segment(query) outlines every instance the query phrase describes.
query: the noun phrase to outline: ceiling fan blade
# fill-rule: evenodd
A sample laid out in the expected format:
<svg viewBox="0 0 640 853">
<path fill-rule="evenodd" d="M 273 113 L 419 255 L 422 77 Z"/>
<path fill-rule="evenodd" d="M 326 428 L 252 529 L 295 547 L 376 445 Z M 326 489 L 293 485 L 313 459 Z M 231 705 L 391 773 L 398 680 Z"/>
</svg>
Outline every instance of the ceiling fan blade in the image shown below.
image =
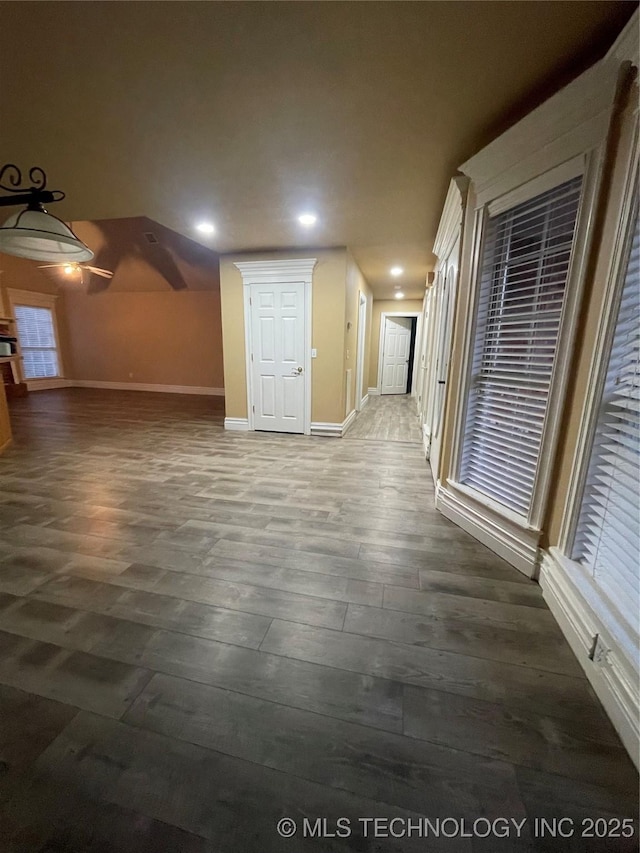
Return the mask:
<svg viewBox="0 0 640 853">
<path fill-rule="evenodd" d="M 93 274 L 109 279 L 113 277 L 113 273 L 109 271 L 91 267 L 87 267 Z"/>
<path fill-rule="evenodd" d="M 68 264 L 64 263 L 51 263 L 53 264 L 39 265 L 38 267 L 39 269 L 52 268 L 62 268 L 66 266 Z"/>
</svg>

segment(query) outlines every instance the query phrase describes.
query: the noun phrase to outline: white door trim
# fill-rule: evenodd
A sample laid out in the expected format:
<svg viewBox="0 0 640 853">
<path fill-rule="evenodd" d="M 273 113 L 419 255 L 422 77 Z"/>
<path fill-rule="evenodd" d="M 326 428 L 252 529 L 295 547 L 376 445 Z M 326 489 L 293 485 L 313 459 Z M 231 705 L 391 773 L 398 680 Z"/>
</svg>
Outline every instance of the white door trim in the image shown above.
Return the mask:
<svg viewBox="0 0 640 853">
<path fill-rule="evenodd" d="M 415 342 L 419 339 L 421 320 L 421 312 L 399 312 L 381 312 L 380 320 L 379 341 L 378 367 L 377 384 L 377 393 L 381 395 L 382 383 L 382 376 L 384 345 L 384 335 L 387 317 L 394 317 L 417 318 Z M 410 394 L 414 396 L 416 384 L 416 375 L 415 352 Z"/>
<path fill-rule="evenodd" d="M 304 283 L 304 354 L 304 435 L 311 435 L 311 380 L 312 300 L 312 282 L 313 270 L 317 262 L 316 257 L 303 259 L 282 259 L 240 262 L 234 264 L 241 274 L 243 282 L 244 310 L 245 360 L 247 394 L 247 418 L 249 431 L 254 431 L 252 374 L 251 365 L 251 319 L 250 288 L 251 284 L 281 284 Z"/>
<path fill-rule="evenodd" d="M 363 402 L 366 396 L 364 392 L 364 370 L 365 366 L 364 361 L 365 352 L 364 347 L 366 326 L 367 300 L 365 295 L 360 290 L 359 295 L 358 330 L 357 334 L 356 393 L 355 409 L 359 412 L 364 406 Z"/>
</svg>

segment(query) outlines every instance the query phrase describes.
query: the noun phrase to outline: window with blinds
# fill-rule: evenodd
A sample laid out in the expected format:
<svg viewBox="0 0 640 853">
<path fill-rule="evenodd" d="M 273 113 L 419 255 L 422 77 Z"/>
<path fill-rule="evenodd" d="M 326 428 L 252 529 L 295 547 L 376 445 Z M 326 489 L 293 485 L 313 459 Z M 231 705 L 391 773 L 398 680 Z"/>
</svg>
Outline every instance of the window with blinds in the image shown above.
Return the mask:
<svg viewBox="0 0 640 853">
<path fill-rule="evenodd" d="M 640 606 L 640 537 L 639 533 L 640 503 L 640 234 L 636 212 L 635 233 L 631 244 L 621 299 L 596 427 L 588 472 L 575 539 L 573 558 L 587 567 L 597 585 L 637 632 Z"/>
<path fill-rule="evenodd" d="M 60 374 L 52 312 L 50 308 L 19 305 L 15 305 L 14 310 L 23 361 L 23 369 L 25 380 L 56 377 Z"/>
<path fill-rule="evenodd" d="M 520 514 L 527 515 L 531 504 L 546 414 L 581 191 L 582 178 L 578 177 L 513 208 L 488 218 L 480 268 L 480 289 L 462 456 L 460 481 Z"/>
</svg>

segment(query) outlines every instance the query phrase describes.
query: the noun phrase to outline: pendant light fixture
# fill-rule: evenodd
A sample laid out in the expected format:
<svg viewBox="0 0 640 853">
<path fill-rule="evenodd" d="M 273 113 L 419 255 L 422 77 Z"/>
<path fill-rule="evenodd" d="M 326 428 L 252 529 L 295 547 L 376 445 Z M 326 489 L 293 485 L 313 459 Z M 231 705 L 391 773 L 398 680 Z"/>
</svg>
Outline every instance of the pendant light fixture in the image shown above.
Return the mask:
<svg viewBox="0 0 640 853">
<path fill-rule="evenodd" d="M 0 207 L 26 205 L 23 210 L 10 216 L 0 228 L 0 252 L 20 257 L 49 262 L 78 262 L 91 260 L 94 254 L 73 232 L 63 221 L 49 213 L 43 205 L 62 200 L 66 195 L 60 190 L 46 190 L 47 176 L 40 167 L 34 167 L 29 170 L 30 187 L 22 186 L 22 174 L 19 168 L 13 164 L 6 164 L 0 170 L 0 189 L 12 195 L 0 196 Z"/>
</svg>

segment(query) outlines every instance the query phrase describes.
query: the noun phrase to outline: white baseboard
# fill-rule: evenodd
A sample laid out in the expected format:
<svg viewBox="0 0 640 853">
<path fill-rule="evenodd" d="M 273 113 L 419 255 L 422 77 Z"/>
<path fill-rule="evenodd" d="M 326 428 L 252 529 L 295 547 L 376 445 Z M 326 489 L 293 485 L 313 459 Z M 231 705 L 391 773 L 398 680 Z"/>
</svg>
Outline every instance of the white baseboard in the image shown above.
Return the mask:
<svg viewBox="0 0 640 853">
<path fill-rule="evenodd" d="M 373 396 L 380 395 L 380 390 L 376 387 L 369 387 L 368 390 L 368 396 Z"/>
<path fill-rule="evenodd" d="M 311 435 L 329 437 L 342 437 L 354 420 L 357 414 L 354 408 L 342 423 L 322 422 L 311 422 Z"/>
<path fill-rule="evenodd" d="M 348 416 L 345 419 L 342 425 L 342 436 L 346 432 L 356 418 L 357 414 L 356 410 L 352 409 Z"/>
<path fill-rule="evenodd" d="M 423 448 L 425 455 L 425 459 L 429 459 L 430 455 L 430 451 L 431 439 L 430 430 L 425 422 L 422 426 L 422 438 Z"/>
<path fill-rule="evenodd" d="M 582 576 L 581 567 L 569 560 L 554 547 L 543 553 L 540 572 L 540 584 L 545 600 L 574 652 L 587 677 L 635 764 L 640 768 L 640 723 L 639 712 L 640 702 L 639 673 L 632 662 L 635 658 L 637 668 L 637 638 L 630 637 L 611 609 L 605 607 L 604 600 L 586 576 Z M 590 660 L 590 654 L 597 634 L 607 650 L 601 660 Z M 629 654 L 624 654 L 625 645 Z"/>
<path fill-rule="evenodd" d="M 365 408 L 369 401 L 369 395 L 368 393 L 361 399 L 360 406 L 360 411 L 361 411 Z"/>
<path fill-rule="evenodd" d="M 436 508 L 445 516 L 469 533 L 529 578 L 537 577 L 539 551 L 538 547 L 540 531 L 526 528 L 474 501 L 466 495 L 453 489 L 449 482 L 439 488 L 436 495 Z"/>
<path fill-rule="evenodd" d="M 224 429 L 232 431 L 249 431 L 249 423 L 247 418 L 237 418 L 225 417 L 224 422 Z"/>
<path fill-rule="evenodd" d="M 26 381 L 28 392 L 43 390 L 57 389 L 70 387 L 74 383 L 70 380 L 58 377 L 59 378 L 45 379 L 36 379 Z"/>
<path fill-rule="evenodd" d="M 311 422 L 311 435 L 315 436 L 336 437 L 341 437 L 342 433 L 342 424 L 338 423 L 324 422 Z"/>
<path fill-rule="evenodd" d="M 94 388 L 100 389 L 119 390 L 142 391 L 178 394 L 206 395 L 211 396 L 224 396 L 224 389 L 204 386 L 164 385 L 159 384 L 114 382 L 87 380 L 69 380 L 68 384 L 73 387 Z"/>
</svg>

